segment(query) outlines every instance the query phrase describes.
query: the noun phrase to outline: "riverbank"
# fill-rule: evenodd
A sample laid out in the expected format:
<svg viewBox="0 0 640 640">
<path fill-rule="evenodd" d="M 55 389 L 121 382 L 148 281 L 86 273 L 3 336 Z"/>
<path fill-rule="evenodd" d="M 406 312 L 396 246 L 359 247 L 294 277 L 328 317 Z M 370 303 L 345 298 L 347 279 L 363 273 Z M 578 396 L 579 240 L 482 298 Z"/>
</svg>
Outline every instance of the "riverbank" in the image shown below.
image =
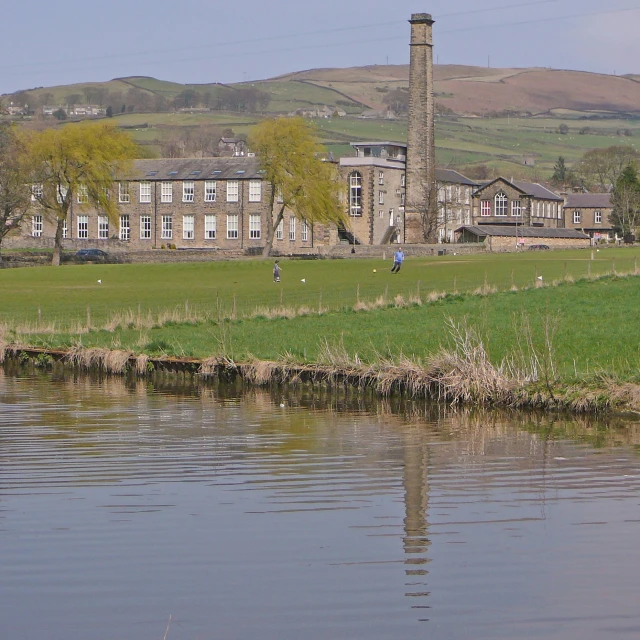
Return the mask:
<svg viewBox="0 0 640 640">
<path fill-rule="evenodd" d="M 80 369 L 146 377 L 157 372 L 181 373 L 205 379 L 238 377 L 254 385 L 285 384 L 350 385 L 386 396 L 396 394 L 448 403 L 519 408 L 537 408 L 583 412 L 640 411 L 640 330 L 637 320 L 640 304 L 640 280 L 635 272 L 574 280 L 571 276 L 546 285 L 542 280 L 533 287 L 499 292 L 489 286 L 466 294 L 433 292 L 406 298 L 359 300 L 347 311 L 276 308 L 245 316 L 229 314 L 215 318 L 169 319 L 162 324 L 157 317 L 147 326 L 133 316 L 108 329 L 88 329 L 78 335 L 50 333 L 30 334 L 30 340 L 3 340 L 0 346 L 0 360 L 12 359 L 47 368 L 57 362 Z"/>
</svg>

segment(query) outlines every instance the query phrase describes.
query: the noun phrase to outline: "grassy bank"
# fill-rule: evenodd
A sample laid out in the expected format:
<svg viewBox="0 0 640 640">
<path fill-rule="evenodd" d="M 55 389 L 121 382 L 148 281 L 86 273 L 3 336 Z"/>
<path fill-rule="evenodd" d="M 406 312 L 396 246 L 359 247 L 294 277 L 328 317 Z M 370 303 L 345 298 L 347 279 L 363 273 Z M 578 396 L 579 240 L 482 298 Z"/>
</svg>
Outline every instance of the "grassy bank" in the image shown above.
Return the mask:
<svg viewBox="0 0 640 640">
<path fill-rule="evenodd" d="M 390 275 L 386 265 L 370 261 L 285 261 L 283 289 L 271 281 L 270 264 L 262 261 L 181 265 L 117 265 L 14 270 L 0 273 L 3 299 L 12 301 L 3 310 L 1 338 L 4 345 L 28 345 L 51 349 L 115 351 L 122 366 L 138 354 L 153 358 L 175 357 L 208 361 L 211 371 L 222 363 L 245 364 L 243 375 L 258 382 L 303 375 L 329 380 L 333 374 L 386 391 L 396 388 L 458 400 L 517 405 L 572 402 L 576 407 L 586 397 L 588 406 L 607 406 L 623 386 L 640 383 L 640 284 L 634 250 L 613 249 L 592 255 L 588 252 L 552 252 L 537 255 L 479 256 L 408 260 L 399 277 Z M 624 404 L 635 408 L 635 391 L 626 386 Z M 50 319 L 66 308 L 67 318 Z M 21 288 L 9 293 L 11 283 L 21 282 Z M 30 307 L 37 301 L 39 312 Z"/>
</svg>

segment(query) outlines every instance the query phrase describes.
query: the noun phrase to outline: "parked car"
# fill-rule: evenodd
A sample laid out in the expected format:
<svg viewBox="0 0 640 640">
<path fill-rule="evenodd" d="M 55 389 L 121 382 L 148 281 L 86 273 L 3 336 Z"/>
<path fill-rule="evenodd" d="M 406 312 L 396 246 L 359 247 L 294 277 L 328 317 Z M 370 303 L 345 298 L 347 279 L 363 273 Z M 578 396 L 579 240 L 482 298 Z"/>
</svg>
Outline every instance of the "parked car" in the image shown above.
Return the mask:
<svg viewBox="0 0 640 640">
<path fill-rule="evenodd" d="M 550 248 L 548 245 L 544 244 L 534 244 L 529 246 L 529 250 L 549 250 Z"/>
<path fill-rule="evenodd" d="M 84 262 L 106 262 L 109 258 L 108 254 L 104 251 L 99 249 L 91 248 L 93 249 L 82 249 L 78 251 L 75 255 L 76 260 Z"/>
</svg>

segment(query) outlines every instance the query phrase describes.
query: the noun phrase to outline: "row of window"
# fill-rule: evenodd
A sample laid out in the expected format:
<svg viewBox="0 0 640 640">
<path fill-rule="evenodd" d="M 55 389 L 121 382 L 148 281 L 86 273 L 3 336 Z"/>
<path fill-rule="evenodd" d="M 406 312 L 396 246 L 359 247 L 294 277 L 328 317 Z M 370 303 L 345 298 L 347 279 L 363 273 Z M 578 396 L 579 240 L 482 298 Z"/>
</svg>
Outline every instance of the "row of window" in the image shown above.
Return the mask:
<svg viewBox="0 0 640 640">
<path fill-rule="evenodd" d="M 236 180 L 222 182 L 226 188 L 226 202 L 239 202 L 240 182 Z M 216 202 L 218 194 L 218 181 L 204 181 L 203 196 L 203 202 Z M 182 181 L 182 202 L 189 203 L 195 202 L 196 194 L 196 183 L 192 181 Z M 248 198 L 249 202 L 262 202 L 262 180 L 249 180 L 249 191 Z M 152 182 L 139 182 L 139 203 L 152 203 Z M 173 203 L 173 182 L 161 182 L 160 195 L 160 203 Z M 118 184 L 119 203 L 125 204 L 131 202 L 131 194 L 130 183 L 122 182 Z"/>
<path fill-rule="evenodd" d="M 217 238 L 217 215 L 204 215 L 204 239 L 213 240 Z M 239 239 L 239 215 L 226 215 L 226 239 Z M 195 215 L 182 215 L 183 239 L 189 240 L 195 239 Z M 130 241 L 131 234 L 130 216 L 125 214 L 119 217 L 119 223 L 118 236 L 121 241 Z M 173 215 L 162 215 L 161 220 L 161 240 L 173 240 Z M 77 239 L 89 239 L 89 215 L 78 215 L 76 219 L 77 223 Z M 261 239 L 261 215 L 249 215 L 249 239 Z M 140 219 L 140 240 L 152 239 L 152 216 L 142 215 Z M 98 239 L 109 240 L 109 219 L 105 216 L 98 216 Z M 43 237 L 43 215 L 33 215 L 32 220 L 32 237 Z M 296 218 L 292 215 L 289 219 L 289 241 L 296 241 Z M 301 242 L 307 242 L 309 235 L 309 224 L 303 220 L 301 224 Z M 276 240 L 284 240 L 284 220 L 281 220 L 276 230 Z M 68 229 L 66 219 L 63 224 L 63 238 L 68 239 Z"/>
<path fill-rule="evenodd" d="M 575 210 L 573 213 L 573 224 L 582 224 L 582 214 L 580 210 Z M 602 211 L 594 211 L 594 224 L 602 224 Z"/>
<path fill-rule="evenodd" d="M 239 202 L 240 182 L 236 180 L 224 181 L 227 202 Z M 195 202 L 196 194 L 196 181 L 183 181 L 182 186 L 182 202 L 188 203 Z M 218 191 L 218 181 L 204 181 L 203 202 L 216 202 Z M 248 198 L 249 202 L 262 202 L 262 180 L 249 180 L 249 191 Z M 121 181 L 118 185 L 118 200 L 122 205 L 132 202 L 131 183 Z M 152 182 L 139 182 L 139 203 L 152 203 Z M 173 203 L 173 182 L 161 182 L 160 203 Z M 89 202 L 87 186 L 79 185 L 77 195 L 77 203 L 84 204 Z M 43 188 L 41 184 L 33 184 L 32 189 L 32 200 L 37 201 L 43 197 Z M 58 202 L 62 202 L 67 192 L 66 187 L 61 187 L 57 196 Z"/>
</svg>

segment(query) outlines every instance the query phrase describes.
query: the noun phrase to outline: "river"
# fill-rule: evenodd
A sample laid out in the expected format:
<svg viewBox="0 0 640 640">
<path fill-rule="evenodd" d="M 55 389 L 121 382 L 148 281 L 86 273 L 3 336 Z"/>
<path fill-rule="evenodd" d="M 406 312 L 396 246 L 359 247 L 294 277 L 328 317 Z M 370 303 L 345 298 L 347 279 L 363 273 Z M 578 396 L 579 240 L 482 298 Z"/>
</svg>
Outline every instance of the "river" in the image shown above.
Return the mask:
<svg viewBox="0 0 640 640">
<path fill-rule="evenodd" d="M 379 401 L 351 392 L 243 389 L 236 385 L 203 386 L 160 379 L 148 382 L 0 369 L 0 636 L 3 640 L 360 639 L 590 639 L 640 637 L 640 553 L 640 513 L 639 424 L 624 420 L 605 422 L 540 415 L 458 411 L 415 403 Z"/>
</svg>

